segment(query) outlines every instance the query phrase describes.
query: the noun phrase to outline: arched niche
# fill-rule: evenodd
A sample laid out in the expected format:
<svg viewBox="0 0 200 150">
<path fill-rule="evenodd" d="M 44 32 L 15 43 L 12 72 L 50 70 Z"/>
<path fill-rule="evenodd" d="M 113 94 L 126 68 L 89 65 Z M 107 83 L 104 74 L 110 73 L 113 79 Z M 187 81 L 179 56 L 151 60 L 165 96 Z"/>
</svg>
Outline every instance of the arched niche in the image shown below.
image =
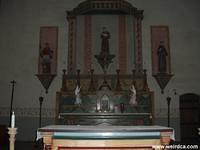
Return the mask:
<svg viewBox="0 0 200 150">
<path fill-rule="evenodd" d="M 141 71 L 142 69 L 142 33 L 141 29 L 143 16 L 143 10 L 139 10 L 124 0 L 86 0 L 78 5 L 77 7 L 70 11 L 67 11 L 68 29 L 68 65 L 67 70 L 68 74 L 76 74 L 76 70 L 80 69 L 82 74 L 89 74 L 90 69 L 94 69 L 95 74 L 104 74 L 100 66 L 94 56 L 98 54 L 101 50 L 101 40 L 100 35 L 104 26 L 107 29 L 111 35 L 111 37 L 109 40 L 110 53 L 116 55 L 112 62 L 109 66 L 108 70 L 108 74 L 115 74 L 115 69 L 120 69 L 122 74 L 131 74 L 132 70 Z"/>
</svg>

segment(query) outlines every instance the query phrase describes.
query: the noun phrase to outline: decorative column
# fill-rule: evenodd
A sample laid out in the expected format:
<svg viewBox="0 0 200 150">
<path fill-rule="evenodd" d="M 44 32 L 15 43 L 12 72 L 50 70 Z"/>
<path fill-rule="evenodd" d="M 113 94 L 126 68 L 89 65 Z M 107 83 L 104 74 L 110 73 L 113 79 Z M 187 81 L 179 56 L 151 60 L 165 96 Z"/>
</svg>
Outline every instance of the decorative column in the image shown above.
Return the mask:
<svg viewBox="0 0 200 150">
<path fill-rule="evenodd" d="M 118 24 L 119 27 L 118 32 L 118 48 L 119 46 L 118 53 L 118 61 L 119 69 L 121 70 L 122 74 L 126 74 L 127 72 L 128 57 L 127 56 L 128 52 L 127 51 L 127 37 L 126 33 L 127 35 L 126 22 L 126 16 L 124 15 L 119 15 Z"/>
<path fill-rule="evenodd" d="M 94 83 L 94 75 L 93 77 L 94 73 L 94 69 L 92 69 L 90 70 L 91 74 L 91 79 L 88 91 L 94 92 L 96 89 Z"/>
<path fill-rule="evenodd" d="M 82 59 L 84 59 L 83 63 L 84 61 L 84 66 L 83 71 L 86 75 L 90 69 L 91 71 L 92 57 L 92 19 L 91 15 L 86 15 L 84 19 L 84 58 Z"/>
<path fill-rule="evenodd" d="M 75 45 L 76 37 L 76 16 L 73 11 L 67 11 L 68 28 L 68 36 L 69 34 L 68 39 L 68 67 L 67 69 L 69 74 L 75 73 L 75 68 L 76 63 L 75 65 L 76 56 L 76 52 L 75 54 L 76 46 L 75 48 L 76 44 Z"/>
<path fill-rule="evenodd" d="M 143 14 L 143 10 L 137 10 L 136 12 L 135 10 L 134 19 L 135 17 L 134 21 L 134 25 L 135 37 L 135 57 L 136 71 L 138 72 L 142 71 L 143 68 L 142 63 L 143 65 L 142 60 L 142 24 Z"/>
<path fill-rule="evenodd" d="M 8 128 L 8 133 L 10 137 L 9 139 L 10 143 L 10 149 L 8 150 L 15 150 L 15 143 L 16 137 L 15 139 L 17 132 L 17 128 Z"/>
<path fill-rule="evenodd" d="M 116 89 L 115 90 L 117 91 L 121 91 L 122 90 L 119 76 L 120 70 L 121 69 L 118 69 L 116 70 L 117 74 L 117 78 Z"/>
</svg>

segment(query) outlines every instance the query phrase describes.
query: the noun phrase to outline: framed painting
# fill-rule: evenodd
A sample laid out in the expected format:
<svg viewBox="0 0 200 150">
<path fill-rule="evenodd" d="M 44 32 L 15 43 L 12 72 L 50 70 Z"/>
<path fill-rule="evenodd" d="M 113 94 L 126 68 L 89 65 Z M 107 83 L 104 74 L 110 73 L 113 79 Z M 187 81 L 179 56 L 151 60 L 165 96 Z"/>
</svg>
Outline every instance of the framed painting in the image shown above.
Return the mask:
<svg viewBox="0 0 200 150">
<path fill-rule="evenodd" d="M 39 54 L 38 72 L 38 74 L 54 74 L 54 76 L 57 72 L 57 52 L 58 34 L 58 27 L 41 27 L 40 30 L 40 37 Z"/>
<path fill-rule="evenodd" d="M 58 27 L 53 26 L 51 26 L 46 27 L 40 27 L 40 39 L 39 50 L 38 69 L 38 74 L 36 75 L 45 89 L 46 89 L 46 93 L 48 93 L 48 89 L 50 85 L 57 73 L 57 53 L 58 35 Z"/>
</svg>

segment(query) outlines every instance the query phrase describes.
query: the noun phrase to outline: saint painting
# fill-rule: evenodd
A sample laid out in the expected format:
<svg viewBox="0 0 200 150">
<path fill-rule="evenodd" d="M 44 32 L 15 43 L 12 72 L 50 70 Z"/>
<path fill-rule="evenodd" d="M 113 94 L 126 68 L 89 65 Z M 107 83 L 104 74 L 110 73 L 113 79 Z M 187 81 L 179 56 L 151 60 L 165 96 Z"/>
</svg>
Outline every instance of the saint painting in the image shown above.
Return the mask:
<svg viewBox="0 0 200 150">
<path fill-rule="evenodd" d="M 47 42 L 46 42 L 44 47 L 41 51 L 40 53 L 41 61 L 42 69 L 42 73 L 49 73 L 50 75 L 51 71 L 51 66 L 53 58 L 53 51 L 50 47 L 49 43 Z"/>
<path fill-rule="evenodd" d="M 46 91 L 46 93 L 48 93 L 48 89 L 50 86 L 50 85 L 57 73 L 57 50 L 58 32 L 58 28 L 56 27 L 41 27 L 40 30 L 40 41 L 39 50 L 38 69 L 38 74 L 36 74 L 41 83 L 45 89 Z"/>
<path fill-rule="evenodd" d="M 58 31 L 57 27 L 41 27 L 40 32 L 40 41 L 39 58 L 39 63 L 38 74 L 46 74 L 44 75 L 51 74 L 56 74 L 57 72 L 57 45 Z"/>
</svg>

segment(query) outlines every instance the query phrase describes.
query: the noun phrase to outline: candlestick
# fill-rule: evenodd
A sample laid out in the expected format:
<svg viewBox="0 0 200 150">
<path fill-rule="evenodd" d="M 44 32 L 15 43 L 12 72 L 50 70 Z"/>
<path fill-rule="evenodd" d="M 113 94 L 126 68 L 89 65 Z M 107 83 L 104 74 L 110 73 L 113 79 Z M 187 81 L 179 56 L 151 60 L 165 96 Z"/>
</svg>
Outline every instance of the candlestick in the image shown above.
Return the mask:
<svg viewBox="0 0 200 150">
<path fill-rule="evenodd" d="M 40 96 L 39 99 L 40 110 L 39 115 L 39 127 L 41 127 L 41 123 L 42 113 L 42 105 L 44 98 L 45 97 Z"/>
<path fill-rule="evenodd" d="M 14 128 L 15 126 L 15 115 L 13 110 L 11 118 L 11 128 Z"/>
<path fill-rule="evenodd" d="M 171 97 L 168 96 L 166 99 L 167 100 L 168 112 L 168 127 L 170 127 L 170 107 Z"/>
<path fill-rule="evenodd" d="M 121 91 L 122 90 L 120 81 L 119 77 L 120 69 L 118 69 L 116 70 L 117 74 L 117 80 L 116 87 L 116 91 Z"/>
<path fill-rule="evenodd" d="M 96 89 L 95 88 L 93 75 L 94 71 L 94 69 L 91 69 L 90 72 L 91 72 L 91 76 L 90 85 L 88 90 L 91 91 L 95 91 Z"/>
<path fill-rule="evenodd" d="M 9 150 L 15 150 L 15 143 L 17 131 L 17 128 L 8 128 L 8 133 L 10 137 L 9 139 L 10 143 L 10 145 L 9 148 L 10 146 Z"/>
<path fill-rule="evenodd" d="M 147 70 L 145 68 L 143 71 L 144 80 L 144 84 L 143 89 L 145 91 L 149 91 L 147 80 Z"/>
</svg>

